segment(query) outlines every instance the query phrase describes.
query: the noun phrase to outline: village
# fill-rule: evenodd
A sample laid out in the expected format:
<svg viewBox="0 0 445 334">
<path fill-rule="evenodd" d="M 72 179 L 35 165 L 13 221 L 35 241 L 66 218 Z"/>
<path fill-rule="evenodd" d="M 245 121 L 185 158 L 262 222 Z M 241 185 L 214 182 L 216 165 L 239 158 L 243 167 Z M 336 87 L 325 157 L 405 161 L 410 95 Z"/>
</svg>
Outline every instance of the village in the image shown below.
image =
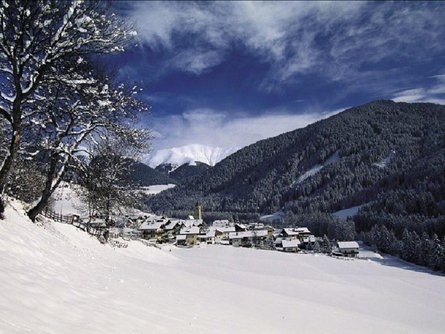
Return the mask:
<svg viewBox="0 0 445 334">
<path fill-rule="evenodd" d="M 98 237 L 101 242 L 108 243 L 118 247 L 126 247 L 125 240 L 139 240 L 150 246 L 172 245 L 183 248 L 190 248 L 200 245 L 223 245 L 237 247 L 244 247 L 295 253 L 302 251 L 305 252 L 326 253 L 330 255 L 348 257 L 356 257 L 359 253 L 359 244 L 355 241 L 337 241 L 333 243 L 326 237 L 315 237 L 307 227 L 289 227 L 277 229 L 262 222 L 252 223 L 243 223 L 226 220 L 215 220 L 208 226 L 202 218 L 202 207 L 197 205 L 195 213 L 197 217 L 190 216 L 186 219 L 170 218 L 153 214 L 147 214 L 136 216 L 116 216 L 112 219 L 92 217 L 82 219 L 77 215 L 60 217 L 47 211 L 43 214 L 48 217 L 62 222 L 69 223 Z"/>
</svg>

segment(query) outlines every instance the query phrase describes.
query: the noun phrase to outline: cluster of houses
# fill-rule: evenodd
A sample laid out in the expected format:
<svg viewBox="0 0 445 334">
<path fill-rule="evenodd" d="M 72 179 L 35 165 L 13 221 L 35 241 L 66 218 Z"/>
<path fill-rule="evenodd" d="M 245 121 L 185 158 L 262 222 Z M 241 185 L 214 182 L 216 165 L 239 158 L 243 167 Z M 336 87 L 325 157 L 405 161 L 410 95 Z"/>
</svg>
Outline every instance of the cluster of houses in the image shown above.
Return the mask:
<svg viewBox="0 0 445 334">
<path fill-rule="evenodd" d="M 262 223 L 244 224 L 231 222 L 227 220 L 215 220 L 211 226 L 207 226 L 202 219 L 195 219 L 192 215 L 187 219 L 176 219 L 153 215 L 148 216 L 134 220 L 129 219 L 125 224 L 124 234 L 129 237 L 146 239 L 149 243 L 156 244 L 169 243 L 181 247 L 192 247 L 199 244 L 214 244 L 231 245 L 237 247 L 252 247 L 264 249 L 274 249 L 286 252 L 297 252 L 303 249 L 313 249 L 316 242 L 321 242 L 321 239 L 317 238 L 305 227 L 300 227 L 277 229 Z M 359 245 L 356 241 L 337 242 L 336 251 L 338 255 L 354 256 L 358 254 Z"/>
</svg>

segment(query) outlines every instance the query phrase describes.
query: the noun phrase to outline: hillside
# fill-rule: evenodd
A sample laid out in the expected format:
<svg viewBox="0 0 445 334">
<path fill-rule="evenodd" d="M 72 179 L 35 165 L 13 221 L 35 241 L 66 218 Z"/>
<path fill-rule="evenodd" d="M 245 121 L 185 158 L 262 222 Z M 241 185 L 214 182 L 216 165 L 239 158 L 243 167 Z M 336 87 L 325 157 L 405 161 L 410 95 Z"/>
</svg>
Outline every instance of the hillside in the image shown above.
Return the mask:
<svg viewBox="0 0 445 334">
<path fill-rule="evenodd" d="M 445 301 L 440 295 L 445 289 L 445 281 L 442 277 L 390 257 L 384 257 L 368 252 L 369 259 L 345 261 L 322 255 L 296 254 L 220 246 L 210 246 L 191 249 L 148 247 L 136 240 L 128 242 L 128 248 L 116 248 L 101 244 L 94 238 L 72 226 L 48 221 L 38 224 L 28 221 L 18 202 L 8 203 L 4 219 L 0 221 L 0 284 L 3 288 L 0 300 L 0 333 L 144 333 L 153 331 L 157 333 L 249 333 L 302 332 L 369 333 L 443 333 Z"/>
<path fill-rule="evenodd" d="M 424 165 L 438 166 L 444 155 L 444 135 L 445 107 L 439 105 L 396 103 L 389 101 L 378 101 L 358 107 L 349 109 L 339 114 L 300 129 L 258 142 L 242 149 L 228 157 L 206 172 L 199 178 L 195 178 L 186 184 L 160 196 L 148 203 L 154 210 L 180 210 L 188 208 L 199 199 L 207 210 L 264 213 L 272 213 L 285 206 L 296 212 L 336 211 L 374 200 L 382 190 L 387 188 L 386 182 L 397 173 L 417 170 Z M 386 165 L 378 164 L 387 161 Z M 196 197 L 187 201 L 190 196 Z M 331 158 L 330 163 L 325 163 Z"/>
<path fill-rule="evenodd" d="M 314 220 L 320 220 L 320 214 L 332 213 L 367 204 L 357 215 L 355 225 L 357 232 L 369 232 L 374 225 L 387 225 L 400 240 L 405 227 L 419 235 L 426 231 L 432 239 L 435 232 L 441 240 L 445 235 L 445 106 L 425 103 L 396 103 L 392 101 L 377 101 L 348 109 L 336 115 L 303 128 L 255 143 L 238 151 L 197 177 L 178 187 L 155 197 L 146 203 L 152 210 L 173 213 L 180 213 L 192 209 L 197 201 L 201 202 L 206 213 L 237 217 L 241 219 L 253 218 L 261 214 L 269 214 L 282 210 L 284 221 L 302 223 L 305 219 L 319 215 Z M 319 232 L 327 233 L 326 227 Z"/>
<path fill-rule="evenodd" d="M 141 186 L 161 185 L 168 184 L 173 184 L 177 182 L 165 174 L 143 163 L 136 161 L 130 161 L 131 167 L 131 171 L 128 177 L 128 181 L 133 184 Z"/>
</svg>

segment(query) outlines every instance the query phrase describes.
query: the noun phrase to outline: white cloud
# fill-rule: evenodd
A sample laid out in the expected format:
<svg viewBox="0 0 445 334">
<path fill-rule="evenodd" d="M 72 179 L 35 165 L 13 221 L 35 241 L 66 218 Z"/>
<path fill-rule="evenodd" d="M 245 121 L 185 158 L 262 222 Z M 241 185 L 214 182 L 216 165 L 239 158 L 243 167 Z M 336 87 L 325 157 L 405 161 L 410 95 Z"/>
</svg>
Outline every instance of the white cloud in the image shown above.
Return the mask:
<svg viewBox="0 0 445 334">
<path fill-rule="evenodd" d="M 154 118 L 151 123 L 152 127 L 159 135 L 154 141 L 153 145 L 155 150 L 193 144 L 200 144 L 215 147 L 238 149 L 262 139 L 272 137 L 288 131 L 303 127 L 314 122 L 332 115 L 339 112 L 339 110 L 323 113 L 316 113 L 290 114 L 283 110 L 281 113 L 266 113 L 255 116 L 248 116 L 240 111 L 237 115 L 225 113 L 221 111 L 209 109 L 198 109 L 185 112 L 181 115 L 175 115 L 158 118 Z"/>
<path fill-rule="evenodd" d="M 169 51 L 168 67 L 199 74 L 221 63 L 234 45 L 241 45 L 271 65 L 271 71 L 262 86 L 268 88 L 276 83 L 292 82 L 298 74 L 312 72 L 337 80 L 354 75 L 359 75 L 363 64 L 377 63 L 386 59 L 404 59 L 409 58 L 424 59 L 430 54 L 444 50 L 443 36 L 445 29 L 445 21 L 443 17 L 445 7 L 442 3 L 416 4 L 349 2 L 269 2 L 223 1 L 219 2 L 134 2 L 132 16 L 139 31 L 139 38 L 143 39 L 152 49 Z"/>
<path fill-rule="evenodd" d="M 195 50 L 185 50 L 174 56 L 171 60 L 167 62 L 165 66 L 166 70 L 170 67 L 174 67 L 183 71 L 192 73 L 196 74 L 200 74 L 206 71 L 221 62 L 223 58 L 222 54 L 215 51 Z"/>
<path fill-rule="evenodd" d="M 440 104 L 445 104 L 445 74 L 440 74 L 431 77 L 435 80 L 434 81 L 429 88 L 425 88 L 425 87 L 409 89 L 400 91 L 393 95 L 392 100 L 396 102 L 406 102 L 410 103 L 417 102 L 428 102 Z"/>
</svg>

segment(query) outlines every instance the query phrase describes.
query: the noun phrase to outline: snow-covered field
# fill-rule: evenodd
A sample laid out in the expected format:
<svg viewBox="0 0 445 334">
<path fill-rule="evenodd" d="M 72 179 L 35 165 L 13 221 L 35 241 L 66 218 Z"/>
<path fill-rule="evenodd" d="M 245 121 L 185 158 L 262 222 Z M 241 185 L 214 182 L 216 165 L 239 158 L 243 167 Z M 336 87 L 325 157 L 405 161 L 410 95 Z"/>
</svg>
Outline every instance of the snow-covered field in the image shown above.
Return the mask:
<svg viewBox="0 0 445 334">
<path fill-rule="evenodd" d="M 159 193 L 165 190 L 175 187 L 175 184 L 168 184 L 166 185 L 153 185 L 145 187 L 141 187 L 138 191 L 147 195 L 154 195 Z"/>
<path fill-rule="evenodd" d="M 42 226 L 35 225 L 25 219 L 17 203 L 14 208 L 8 207 L 5 221 L 0 221 L 0 333 L 284 333 L 442 333 L 445 326 L 445 277 L 427 271 L 391 258 L 374 258 L 370 260 L 340 260 L 325 256 L 294 254 L 219 246 L 206 246 L 190 249 L 148 247 L 137 241 L 132 241 L 127 248 L 114 249 L 107 245 L 102 245 L 88 235 L 68 225 L 47 222 Z"/>
</svg>

